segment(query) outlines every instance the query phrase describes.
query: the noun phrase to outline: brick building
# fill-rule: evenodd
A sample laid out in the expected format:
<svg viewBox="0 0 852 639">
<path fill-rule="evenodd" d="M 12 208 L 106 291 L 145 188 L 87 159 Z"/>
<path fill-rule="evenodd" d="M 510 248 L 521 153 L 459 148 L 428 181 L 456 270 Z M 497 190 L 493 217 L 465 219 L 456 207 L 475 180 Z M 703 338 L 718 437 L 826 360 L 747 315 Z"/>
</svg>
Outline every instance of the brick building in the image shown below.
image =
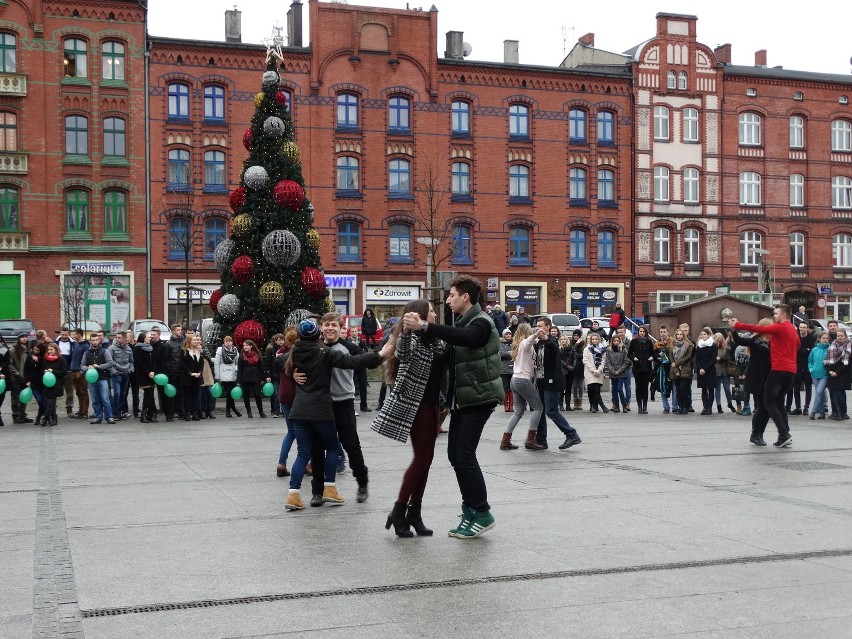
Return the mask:
<svg viewBox="0 0 852 639">
<path fill-rule="evenodd" d="M 146 263 L 144 139 L 144 11 L 135 0 L 86 1 L 11 0 L 0 5 L 0 211 L 0 317 L 29 317 L 41 328 L 54 329 L 63 321 L 93 320 L 108 328 L 125 324 L 139 306 L 144 308 Z"/>
</svg>

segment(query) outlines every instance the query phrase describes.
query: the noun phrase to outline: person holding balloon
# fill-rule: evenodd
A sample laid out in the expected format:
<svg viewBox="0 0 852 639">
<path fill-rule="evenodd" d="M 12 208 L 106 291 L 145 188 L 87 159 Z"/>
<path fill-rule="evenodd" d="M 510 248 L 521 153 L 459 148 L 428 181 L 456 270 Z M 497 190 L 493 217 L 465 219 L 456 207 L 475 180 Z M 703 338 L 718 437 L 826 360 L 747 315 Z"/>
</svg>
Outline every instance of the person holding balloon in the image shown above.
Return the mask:
<svg viewBox="0 0 852 639">
<path fill-rule="evenodd" d="M 231 336 L 228 335 L 224 337 L 222 346 L 218 347 L 214 359 L 214 366 L 215 378 L 220 384 L 220 388 L 212 391 L 214 397 L 225 395 L 226 403 L 226 418 L 232 418 L 232 413 L 238 417 L 242 416 L 236 406 L 232 393 L 237 381 L 237 361 L 239 353 Z"/>
<path fill-rule="evenodd" d="M 202 338 L 198 335 L 192 335 L 184 341 L 181 354 L 181 373 L 180 378 L 182 389 L 184 421 L 200 421 L 200 388 L 204 362 L 202 351 Z"/>
<path fill-rule="evenodd" d="M 58 424 L 58 419 L 56 411 L 56 400 L 64 394 L 64 383 L 68 370 L 67 362 L 61 353 L 59 346 L 55 343 L 47 343 L 42 365 L 43 371 L 42 381 L 43 387 L 44 417 L 42 421 L 42 426 L 54 426 Z"/>
<path fill-rule="evenodd" d="M 24 364 L 24 376 L 26 385 L 29 389 L 32 396 L 36 401 L 38 408 L 35 425 L 46 425 L 45 418 L 43 371 L 43 365 L 42 360 L 44 352 L 44 346 L 36 341 L 32 346 Z M 27 394 L 23 389 L 19 397 L 21 402 L 28 403 Z"/>
<path fill-rule="evenodd" d="M 158 423 L 154 394 L 154 381 L 153 350 L 150 333 L 143 331 L 139 333 L 133 348 L 134 366 L 134 373 L 137 386 L 143 391 L 142 404 L 140 419 L 141 423 Z"/>
<path fill-rule="evenodd" d="M 262 419 L 268 417 L 263 410 L 261 391 L 261 380 L 266 378 L 260 351 L 253 340 L 247 338 L 243 343 L 243 347 L 237 362 L 237 380 L 239 392 L 233 389 L 231 394 L 234 399 L 243 398 L 248 418 L 253 418 L 250 402 L 250 397 L 254 396 L 259 415 Z"/>
<path fill-rule="evenodd" d="M 11 359 L 10 349 L 0 335 L 0 407 L 2 407 L 5 399 L 7 387 L 7 379 L 11 381 L 12 376 Z M 1 414 L 0 416 L 0 427 L 4 426 Z"/>
<path fill-rule="evenodd" d="M 88 383 L 89 394 L 94 414 L 91 424 L 100 424 L 105 419 L 108 424 L 116 424 L 112 412 L 109 389 L 110 378 L 113 366 L 112 358 L 107 348 L 102 345 L 100 335 L 96 333 L 89 338 L 90 346 L 83 359 L 83 366 L 86 370 L 85 378 Z"/>
</svg>

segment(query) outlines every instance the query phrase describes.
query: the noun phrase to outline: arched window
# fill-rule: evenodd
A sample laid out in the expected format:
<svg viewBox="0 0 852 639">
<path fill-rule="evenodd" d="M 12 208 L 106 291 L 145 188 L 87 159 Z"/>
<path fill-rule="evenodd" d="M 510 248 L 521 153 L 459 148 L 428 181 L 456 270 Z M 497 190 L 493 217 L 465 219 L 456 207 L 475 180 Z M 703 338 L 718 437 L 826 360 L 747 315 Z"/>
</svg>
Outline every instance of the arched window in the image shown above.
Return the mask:
<svg viewBox="0 0 852 639">
<path fill-rule="evenodd" d="M 358 158 L 351 156 L 341 156 L 337 158 L 337 190 L 345 192 L 354 193 L 360 192 L 360 164 Z"/>
<path fill-rule="evenodd" d="M 789 199 L 789 203 L 791 207 L 798 208 L 804 207 L 805 203 L 804 198 L 804 175 L 800 174 L 791 174 L 789 178 L 790 182 Z"/>
<path fill-rule="evenodd" d="M 790 148 L 802 148 L 805 146 L 804 141 L 804 119 L 802 116 L 794 115 L 789 118 L 789 144 Z"/>
<path fill-rule="evenodd" d="M 338 224 L 337 233 L 338 238 L 337 259 L 340 262 L 361 262 L 360 245 L 360 225 L 354 222 L 348 221 Z"/>
<path fill-rule="evenodd" d="M 700 181 L 699 170 L 695 168 L 685 168 L 683 174 L 683 199 L 685 203 L 696 204 L 699 202 L 700 192 Z"/>
<path fill-rule="evenodd" d="M 411 262 L 412 258 L 411 247 L 411 226 L 407 224 L 399 223 L 390 225 L 389 234 L 389 250 L 388 254 L 390 262 Z"/>
<path fill-rule="evenodd" d="M 89 195 L 87 191 L 76 189 L 67 190 L 65 195 L 66 217 L 66 227 L 69 234 L 89 234 Z"/>
<path fill-rule="evenodd" d="M 471 108 L 470 103 L 462 100 L 456 100 L 452 102 L 452 120 L 451 125 L 452 135 L 456 137 L 464 137 L 470 135 L 470 122 Z"/>
<path fill-rule="evenodd" d="M 845 176 L 837 176 L 832 178 L 832 208 L 839 209 L 852 209 L 852 179 Z"/>
<path fill-rule="evenodd" d="M 684 142 L 699 142 L 699 113 L 697 109 L 691 108 L 687 108 L 683 110 L 683 138 Z"/>
<path fill-rule="evenodd" d="M 654 169 L 654 201 L 667 202 L 670 200 L 670 189 L 669 168 L 662 166 L 656 166 Z"/>
<path fill-rule="evenodd" d="M 600 169 L 598 172 L 598 191 L 597 195 L 599 204 L 614 205 L 615 201 L 615 172 L 609 169 Z"/>
<path fill-rule="evenodd" d="M 569 196 L 571 204 L 584 204 L 588 202 L 587 189 L 587 172 L 585 169 L 576 167 L 569 170 Z"/>
<path fill-rule="evenodd" d="M 512 104 L 509 109 L 509 131 L 510 137 L 517 138 L 529 138 L 529 107 L 521 104 Z"/>
<path fill-rule="evenodd" d="M 569 259 L 572 266 L 588 266 L 588 240 L 587 231 L 580 229 L 572 229 L 570 235 Z"/>
<path fill-rule="evenodd" d="M 216 249 L 221 242 L 225 239 L 227 234 L 226 229 L 226 220 L 219 218 L 210 218 L 205 220 L 204 233 L 204 260 L 212 260 Z"/>
<path fill-rule="evenodd" d="M 9 112 L 0 112 L 0 151 L 17 151 L 17 121 L 16 114 Z"/>
<path fill-rule="evenodd" d="M 834 266 L 838 268 L 852 268 L 852 235 L 843 233 L 833 236 L 832 243 L 832 254 Z"/>
<path fill-rule="evenodd" d="M 614 144 L 614 113 L 607 111 L 600 111 L 597 115 L 597 134 L 598 144 L 607 146 Z"/>
<path fill-rule="evenodd" d="M 216 85 L 209 85 L 204 87 L 204 117 L 205 121 L 222 122 L 225 120 L 225 91 L 223 87 Z"/>
<path fill-rule="evenodd" d="M 454 226 L 452 236 L 452 263 L 457 264 L 468 264 L 472 263 L 472 237 L 471 228 L 467 225 L 459 224 Z"/>
<path fill-rule="evenodd" d="M 0 72 L 7 73 L 16 73 L 17 69 L 16 62 L 17 58 L 16 41 L 16 37 L 13 33 L 0 32 Z"/>
<path fill-rule="evenodd" d="M 18 230 L 19 224 L 19 193 L 17 189 L 6 187 L 0 187 L 0 230 L 9 231 Z"/>
<path fill-rule="evenodd" d="M 342 93 L 337 96 L 337 128 L 357 128 L 359 125 L 359 100 L 357 95 L 352 93 Z"/>
<path fill-rule="evenodd" d="M 663 227 L 659 227 L 654 230 L 654 260 L 655 264 L 670 264 L 670 232 L 668 228 Z"/>
<path fill-rule="evenodd" d="M 190 154 L 188 150 L 180 149 L 173 149 L 168 152 L 168 188 L 172 190 L 189 188 L 190 184 Z"/>
<path fill-rule="evenodd" d="M 672 90 L 676 88 L 677 77 L 675 71 L 669 70 L 667 73 L 667 88 Z"/>
<path fill-rule="evenodd" d="M 583 109 L 570 109 L 569 116 L 569 141 L 572 143 L 584 143 L 587 141 L 586 124 L 587 114 Z"/>
<path fill-rule="evenodd" d="M 168 259 L 176 260 L 179 259 L 183 260 L 192 259 L 192 246 L 193 248 L 191 222 L 190 218 L 177 216 L 172 218 L 169 222 L 169 248 Z"/>
<path fill-rule="evenodd" d="M 102 44 L 102 76 L 104 80 L 122 81 L 125 80 L 125 48 L 123 43 L 112 41 L 107 41 Z"/>
<path fill-rule="evenodd" d="M 670 113 L 668 108 L 664 106 L 656 106 L 654 109 L 654 139 L 660 141 L 668 141 L 670 138 Z"/>
<path fill-rule="evenodd" d="M 688 87 L 688 77 L 686 71 L 680 71 L 678 74 L 678 90 L 686 90 Z"/>
<path fill-rule="evenodd" d="M 411 168 L 409 160 L 398 159 L 394 159 L 389 162 L 389 197 L 411 197 Z"/>
<path fill-rule="evenodd" d="M 742 172 L 739 179 L 740 201 L 740 205 L 747 206 L 761 206 L 761 175 L 755 172 Z"/>
<path fill-rule="evenodd" d="M 108 235 L 126 235 L 127 231 L 127 211 L 126 194 L 121 191 L 113 191 L 104 192 L 104 232 Z"/>
<path fill-rule="evenodd" d="M 692 228 L 688 228 L 684 230 L 684 263 L 690 265 L 696 265 L 700 264 L 700 233 L 698 229 Z"/>
<path fill-rule="evenodd" d="M 225 153 L 217 150 L 206 151 L 204 155 L 205 181 L 205 188 L 209 191 L 222 191 L 226 190 L 226 182 Z"/>
<path fill-rule="evenodd" d="M 517 265 L 527 265 L 531 263 L 531 244 L 530 240 L 531 234 L 529 229 L 524 227 L 515 227 L 510 230 L 509 239 L 509 263 Z"/>
<path fill-rule="evenodd" d="M 411 125 L 410 121 L 411 109 L 410 101 L 407 97 L 395 96 L 388 101 L 389 130 L 399 132 L 405 132 L 410 131 Z"/>
<path fill-rule="evenodd" d="M 795 232 L 790 234 L 790 266 L 801 268 L 805 266 L 805 235 L 800 232 Z"/>
<path fill-rule="evenodd" d="M 762 260 L 762 254 L 758 251 L 762 250 L 762 235 L 756 231 L 746 231 L 740 235 L 740 253 L 739 257 L 741 266 L 755 266 Z"/>
<path fill-rule="evenodd" d="M 615 233 L 608 230 L 598 231 L 598 265 L 609 267 L 615 266 Z"/>
<path fill-rule="evenodd" d="M 104 119 L 103 130 L 104 141 L 103 150 L 105 158 L 126 158 L 126 140 L 125 121 L 120 118 L 110 117 Z"/>
<path fill-rule="evenodd" d="M 180 83 L 172 83 L 168 85 L 168 118 L 172 120 L 176 119 L 185 120 L 189 120 L 189 88 L 186 84 Z"/>
<path fill-rule="evenodd" d="M 87 117 L 76 115 L 65 116 L 65 151 L 66 155 L 88 155 L 88 121 Z"/>
<path fill-rule="evenodd" d="M 530 169 L 526 165 L 514 164 L 509 166 L 509 193 L 510 199 L 528 200 L 530 192 Z"/>
<path fill-rule="evenodd" d="M 470 165 L 465 162 L 453 162 L 452 167 L 452 179 L 451 192 L 453 197 L 466 197 L 470 196 Z"/>
<path fill-rule="evenodd" d="M 831 145 L 832 151 L 848 152 L 852 150 L 852 122 L 845 120 L 833 120 L 831 126 Z"/>
<path fill-rule="evenodd" d="M 757 146 L 761 144 L 761 117 L 758 113 L 746 112 L 739 115 L 739 144 L 745 146 Z"/>
<path fill-rule="evenodd" d="M 87 69 L 87 44 L 85 40 L 78 38 L 69 38 L 64 41 L 63 49 L 64 57 L 64 73 L 65 77 L 78 78 L 85 78 L 88 76 Z"/>
</svg>

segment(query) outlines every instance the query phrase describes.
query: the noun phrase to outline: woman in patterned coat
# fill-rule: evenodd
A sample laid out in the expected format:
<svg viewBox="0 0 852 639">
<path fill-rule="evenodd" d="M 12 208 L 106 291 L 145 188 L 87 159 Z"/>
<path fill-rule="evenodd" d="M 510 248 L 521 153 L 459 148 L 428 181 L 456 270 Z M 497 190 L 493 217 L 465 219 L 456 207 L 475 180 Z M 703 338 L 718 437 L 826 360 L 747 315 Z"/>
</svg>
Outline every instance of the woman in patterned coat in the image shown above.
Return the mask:
<svg viewBox="0 0 852 639">
<path fill-rule="evenodd" d="M 387 364 L 388 379 L 394 380 L 393 387 L 371 428 L 379 433 L 402 442 L 411 437 L 414 458 L 404 474 L 398 497 L 387 520 L 386 528 L 393 526 L 398 537 L 412 537 L 411 526 L 420 535 L 432 535 L 433 531 L 424 526 L 421 516 L 421 505 L 433 457 L 439 426 L 438 417 L 440 388 L 447 357 L 445 345 L 440 340 L 422 333 L 413 333 L 402 327 L 404 322 L 397 322 L 390 340 L 395 344 L 394 354 Z M 431 304 L 425 300 L 414 300 L 407 304 L 402 313 L 416 312 L 424 321 L 435 322 L 435 314 Z"/>
</svg>

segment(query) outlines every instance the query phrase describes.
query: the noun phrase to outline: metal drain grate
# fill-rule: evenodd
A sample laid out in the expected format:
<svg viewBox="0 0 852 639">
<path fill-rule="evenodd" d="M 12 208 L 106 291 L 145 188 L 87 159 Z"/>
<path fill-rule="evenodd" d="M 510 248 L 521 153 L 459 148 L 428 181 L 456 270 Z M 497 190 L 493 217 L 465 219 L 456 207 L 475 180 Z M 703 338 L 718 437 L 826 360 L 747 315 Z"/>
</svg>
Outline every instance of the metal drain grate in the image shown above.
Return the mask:
<svg viewBox="0 0 852 639">
<path fill-rule="evenodd" d="M 21 489 L 19 490 L 0 490 L 0 494 L 6 494 L 27 493 L 38 493 L 41 489 Z"/>
<path fill-rule="evenodd" d="M 786 469 L 802 471 L 827 470 L 840 469 L 848 468 L 848 466 L 823 462 L 811 461 L 800 461 L 796 462 L 786 462 L 770 464 L 773 466 Z"/>
<path fill-rule="evenodd" d="M 81 617 L 87 618 L 227 606 L 341 596 L 365 595 L 444 588 L 472 585 L 565 578 L 673 570 L 730 565 L 739 565 L 788 561 L 795 561 L 827 557 L 852 556 L 852 549 L 835 549 L 795 553 L 763 555 L 695 561 L 665 563 L 594 569 L 584 569 L 496 576 L 488 577 L 362 587 L 358 588 L 275 594 L 259 596 L 141 605 L 123 607 L 81 610 Z"/>
</svg>

